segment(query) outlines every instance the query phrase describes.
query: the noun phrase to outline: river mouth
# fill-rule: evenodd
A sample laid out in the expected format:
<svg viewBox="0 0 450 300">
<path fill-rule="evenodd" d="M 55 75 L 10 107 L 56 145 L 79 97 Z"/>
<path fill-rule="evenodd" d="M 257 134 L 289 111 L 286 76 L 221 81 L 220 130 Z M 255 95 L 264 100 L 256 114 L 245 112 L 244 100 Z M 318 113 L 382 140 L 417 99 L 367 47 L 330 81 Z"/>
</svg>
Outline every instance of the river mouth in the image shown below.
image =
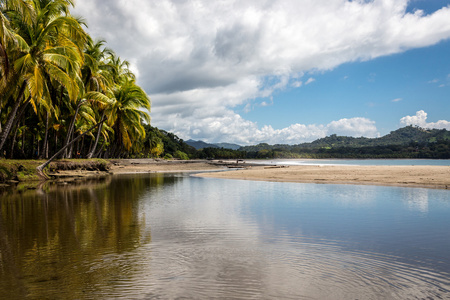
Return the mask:
<svg viewBox="0 0 450 300">
<path fill-rule="evenodd" d="M 187 173 L 172 174 L 148 174 L 118 175 L 84 183 L 57 185 L 47 188 L 3 193 L 0 200 L 0 298 L 11 299 L 31 298 L 100 299 L 205 298 L 258 299 L 262 298 L 331 299 L 445 298 L 450 291 L 450 242 L 448 230 L 450 226 L 450 191 L 413 188 L 241 181 L 191 177 Z"/>
</svg>

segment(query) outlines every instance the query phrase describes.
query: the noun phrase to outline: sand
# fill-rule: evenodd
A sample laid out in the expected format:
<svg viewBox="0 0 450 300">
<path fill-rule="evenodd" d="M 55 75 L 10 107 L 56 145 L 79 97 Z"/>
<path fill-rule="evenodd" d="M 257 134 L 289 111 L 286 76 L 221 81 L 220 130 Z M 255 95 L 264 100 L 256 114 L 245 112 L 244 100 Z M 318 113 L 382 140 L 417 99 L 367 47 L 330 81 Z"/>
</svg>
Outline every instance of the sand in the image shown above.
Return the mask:
<svg viewBox="0 0 450 300">
<path fill-rule="evenodd" d="M 286 182 L 315 183 L 348 184 L 366 184 L 373 185 L 423 187 L 432 188 L 446 189 L 450 188 L 450 166 L 339 166 L 335 165 L 331 166 L 309 166 L 269 167 L 254 167 L 242 170 L 222 172 L 198 174 L 195 176 L 233 179 Z"/>
<path fill-rule="evenodd" d="M 162 173 L 167 172 L 186 172 L 197 173 L 193 176 L 232 179 L 266 181 L 311 183 L 346 184 L 360 184 L 435 188 L 450 189 L 450 166 L 364 166 L 330 165 L 278 166 L 264 166 L 245 163 L 228 162 L 199 160 L 181 161 L 172 161 L 148 159 L 121 159 L 119 160 L 111 160 L 112 166 L 108 174 Z M 94 171 L 75 170 L 77 171 L 59 171 L 56 177 L 85 177 L 95 175 L 102 175 L 102 172 Z M 228 171 L 227 168 L 241 167 L 242 169 Z M 226 172 L 207 172 L 216 170 L 226 170 Z"/>
<path fill-rule="evenodd" d="M 123 159 L 119 160 L 112 160 L 112 165 L 110 173 L 115 174 L 151 173 L 178 172 L 193 172 L 200 171 L 219 170 L 223 170 L 223 168 L 207 161 L 201 160 L 197 160 L 181 161 L 177 160 L 169 161 L 165 160 L 143 159 Z"/>
</svg>

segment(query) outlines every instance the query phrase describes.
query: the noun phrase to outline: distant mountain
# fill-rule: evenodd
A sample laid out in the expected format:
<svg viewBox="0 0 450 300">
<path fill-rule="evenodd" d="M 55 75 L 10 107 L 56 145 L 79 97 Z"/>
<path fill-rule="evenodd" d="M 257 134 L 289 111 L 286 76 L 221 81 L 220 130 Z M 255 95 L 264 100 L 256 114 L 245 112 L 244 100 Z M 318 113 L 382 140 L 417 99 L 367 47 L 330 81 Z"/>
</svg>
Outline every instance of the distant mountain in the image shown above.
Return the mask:
<svg viewBox="0 0 450 300">
<path fill-rule="evenodd" d="M 187 141 L 184 142 L 198 150 L 200 149 L 209 148 L 221 148 L 217 146 L 216 145 L 207 143 L 202 141 L 196 141 L 191 139 Z"/>
<path fill-rule="evenodd" d="M 228 149 L 237 150 L 242 147 L 241 146 L 237 144 L 227 143 L 216 143 L 212 144 L 201 141 L 202 140 L 196 141 L 191 139 L 187 141 L 185 141 L 188 145 L 192 146 L 198 150 L 200 149 L 209 148 L 221 148 Z"/>
<path fill-rule="evenodd" d="M 218 146 L 220 148 L 228 149 L 237 150 L 241 148 L 241 146 L 237 144 L 227 143 L 215 143 L 214 145 Z"/>
</svg>

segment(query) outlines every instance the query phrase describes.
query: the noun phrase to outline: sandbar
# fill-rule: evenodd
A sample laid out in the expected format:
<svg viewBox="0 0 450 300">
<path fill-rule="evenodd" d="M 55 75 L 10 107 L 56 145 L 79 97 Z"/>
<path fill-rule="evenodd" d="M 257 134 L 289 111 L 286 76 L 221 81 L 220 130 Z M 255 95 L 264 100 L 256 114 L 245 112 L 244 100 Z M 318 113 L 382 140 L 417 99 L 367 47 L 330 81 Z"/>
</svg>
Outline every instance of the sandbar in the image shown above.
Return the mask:
<svg viewBox="0 0 450 300">
<path fill-rule="evenodd" d="M 110 159 L 111 166 L 108 172 L 78 170 L 70 171 L 60 171 L 53 176 L 62 178 L 69 177 L 84 177 L 109 174 L 165 173 L 170 172 L 191 172 L 194 176 L 244 180 L 265 181 L 332 184 L 349 184 L 395 186 L 419 187 L 445 189 L 450 189 L 450 166 L 424 166 L 420 165 L 410 166 L 382 166 L 378 165 L 370 166 L 342 165 L 315 165 L 285 166 L 263 165 L 240 161 L 176 160 L 171 161 L 154 159 Z M 224 171 L 222 172 L 210 172 L 212 171 Z"/>
<path fill-rule="evenodd" d="M 313 183 L 342 184 L 354 184 L 373 185 L 396 186 L 421 187 L 442 189 L 446 189 L 450 188 L 450 166 L 360 166 L 338 165 L 306 165 L 302 166 L 258 166 L 245 169 L 222 172 L 206 173 L 197 174 L 194 176 L 262 181 Z"/>
<path fill-rule="evenodd" d="M 109 173 L 116 174 L 150 173 L 158 173 L 181 172 L 193 172 L 202 171 L 223 170 L 224 168 L 205 160 L 166 160 L 144 159 L 122 159 L 118 160 L 111 160 L 112 165 Z"/>
</svg>

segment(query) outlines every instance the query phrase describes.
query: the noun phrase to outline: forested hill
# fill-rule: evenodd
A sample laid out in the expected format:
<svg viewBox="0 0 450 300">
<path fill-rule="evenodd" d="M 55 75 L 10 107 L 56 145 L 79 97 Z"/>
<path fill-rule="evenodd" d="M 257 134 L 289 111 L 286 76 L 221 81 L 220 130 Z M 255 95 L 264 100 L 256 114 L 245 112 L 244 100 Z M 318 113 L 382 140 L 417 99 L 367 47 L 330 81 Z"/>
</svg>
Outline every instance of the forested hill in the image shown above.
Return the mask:
<svg viewBox="0 0 450 300">
<path fill-rule="evenodd" d="M 246 156 L 250 158 L 325 158 L 442 158 L 446 159 L 450 158 L 450 132 L 445 129 L 426 129 L 410 126 L 399 129 L 379 138 L 370 138 L 362 137 L 356 138 L 352 137 L 332 135 L 312 142 L 295 145 L 276 145 L 260 144 L 253 146 L 248 146 L 238 149 L 247 153 Z"/>
<path fill-rule="evenodd" d="M 308 143 L 293 145 L 270 145 L 265 143 L 252 146 L 242 147 L 238 150 L 227 149 L 223 147 L 219 148 L 215 145 L 203 143 L 201 149 L 196 149 L 191 145 L 192 141 L 185 142 L 174 134 L 145 124 L 146 136 L 141 153 L 142 157 L 158 157 L 187 159 L 188 158 L 234 159 L 249 158 L 421 158 L 450 159 L 450 131 L 434 129 L 429 130 L 410 126 L 399 129 L 379 138 L 368 138 L 362 137 L 358 138 L 333 135 Z"/>
<path fill-rule="evenodd" d="M 444 129 L 432 129 L 430 130 L 411 126 L 407 126 L 391 132 L 384 136 L 377 138 L 371 138 L 361 137 L 357 138 L 344 136 L 337 136 L 336 134 L 315 140 L 313 142 L 294 145 L 282 145 L 278 144 L 274 145 L 269 145 L 264 143 L 253 146 L 246 146 L 239 149 L 243 151 L 257 151 L 263 149 L 284 149 L 286 150 L 300 148 L 320 148 L 353 147 L 357 147 L 399 145 L 408 145 L 411 143 L 430 143 L 439 140 L 450 140 L 450 132 Z"/>
<path fill-rule="evenodd" d="M 276 145 L 260 144 L 253 146 L 242 147 L 238 150 L 227 149 L 223 147 L 219 148 L 215 145 L 203 143 L 208 146 L 197 150 L 191 145 L 181 139 L 174 134 L 145 124 L 145 139 L 140 146 L 140 153 L 130 157 L 142 157 L 190 159 L 198 158 L 207 159 L 279 158 L 423 158 L 450 159 L 450 131 L 434 129 L 430 130 L 410 126 L 399 129 L 379 138 L 357 138 L 333 135 L 308 143 L 293 145 Z"/>
<path fill-rule="evenodd" d="M 310 143 L 304 143 L 297 146 L 310 147 L 355 147 L 376 146 L 399 145 L 406 145 L 412 142 L 420 143 L 433 142 L 439 139 L 450 139 L 450 132 L 445 130 L 433 129 L 430 130 L 411 126 L 407 126 L 391 132 L 383 137 L 373 138 L 360 137 L 358 138 L 333 135 L 319 139 Z"/>
</svg>

